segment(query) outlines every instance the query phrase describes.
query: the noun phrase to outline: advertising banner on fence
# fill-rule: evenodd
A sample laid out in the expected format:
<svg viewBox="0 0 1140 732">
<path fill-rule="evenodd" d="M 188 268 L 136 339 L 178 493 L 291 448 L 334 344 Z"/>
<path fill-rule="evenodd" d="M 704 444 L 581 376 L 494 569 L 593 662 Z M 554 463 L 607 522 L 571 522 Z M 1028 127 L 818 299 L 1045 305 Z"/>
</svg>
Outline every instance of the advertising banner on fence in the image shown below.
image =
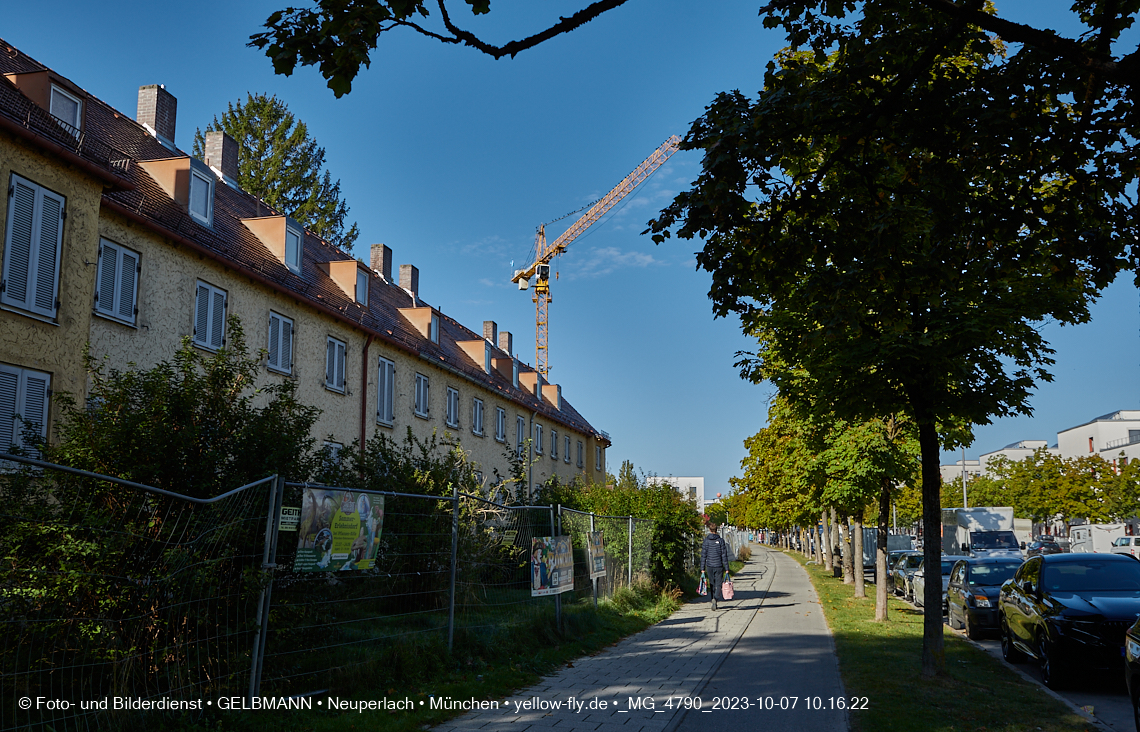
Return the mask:
<svg viewBox="0 0 1140 732">
<path fill-rule="evenodd" d="M 371 568 L 375 560 L 382 532 L 384 511 L 384 497 L 341 489 L 322 489 L 305 487 L 303 493 L 297 552 L 293 569 L 302 572 L 336 571 Z"/>
<path fill-rule="evenodd" d="M 573 559 L 570 536 L 559 537 L 536 537 L 532 539 L 531 556 L 532 596 L 543 596 L 559 594 L 573 589 Z"/>
<path fill-rule="evenodd" d="M 591 579 L 601 578 L 606 576 L 603 536 L 603 531 L 587 532 L 587 541 L 589 568 Z"/>
</svg>

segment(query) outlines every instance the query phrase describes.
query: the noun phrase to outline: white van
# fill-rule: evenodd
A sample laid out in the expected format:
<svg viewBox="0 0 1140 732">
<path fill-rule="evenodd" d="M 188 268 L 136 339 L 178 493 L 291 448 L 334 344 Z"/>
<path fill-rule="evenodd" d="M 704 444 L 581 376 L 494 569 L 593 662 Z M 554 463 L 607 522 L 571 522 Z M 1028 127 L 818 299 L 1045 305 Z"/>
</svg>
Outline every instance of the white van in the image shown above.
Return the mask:
<svg viewBox="0 0 1140 732">
<path fill-rule="evenodd" d="M 1126 554 L 1135 557 L 1140 556 L 1140 537 L 1129 536 L 1125 536 L 1116 539 L 1110 549 L 1110 553 L 1119 554 Z"/>
</svg>

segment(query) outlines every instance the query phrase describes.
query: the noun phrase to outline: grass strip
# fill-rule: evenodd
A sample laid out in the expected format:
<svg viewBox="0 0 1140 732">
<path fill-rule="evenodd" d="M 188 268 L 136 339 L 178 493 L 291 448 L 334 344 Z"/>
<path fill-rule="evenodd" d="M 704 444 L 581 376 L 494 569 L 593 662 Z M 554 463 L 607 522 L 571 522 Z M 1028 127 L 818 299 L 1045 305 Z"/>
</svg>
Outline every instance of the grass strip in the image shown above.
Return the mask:
<svg viewBox="0 0 1140 732">
<path fill-rule="evenodd" d="M 596 611 L 590 598 L 571 603 L 569 594 L 563 597 L 563 632 L 558 631 L 552 613 L 506 629 L 484 629 L 469 633 L 457 632 L 454 653 L 448 654 L 441 640 L 410 639 L 393 645 L 367 665 L 354 667 L 350 677 L 334 677 L 331 691 L 313 698 L 311 710 L 236 711 L 192 721 L 163 718 L 149 719 L 147 727 L 154 732 L 338 732 L 362 728 L 376 732 L 413 732 L 463 714 L 463 710 L 431 709 L 431 698 L 502 700 L 581 657 L 595 655 L 624 638 L 664 619 L 682 605 L 680 590 L 659 591 L 647 583 L 619 589 L 611 601 L 600 602 Z M 316 702 L 330 698 L 363 701 L 412 699 L 416 711 L 330 711 Z"/>
<path fill-rule="evenodd" d="M 847 585 L 796 552 L 786 552 L 805 567 L 818 594 L 826 620 L 833 635 L 847 697 L 868 697 L 868 709 L 850 712 L 853 731 L 940 732 L 1010 732 L 1028 730 L 1048 732 L 1079 732 L 1091 729 L 1087 721 L 981 649 L 974 646 L 944 626 L 946 674 L 930 679 L 921 675 L 923 612 L 893 597 L 889 601 L 889 622 L 874 622 L 874 586 L 868 583 L 866 598 L 854 599 L 854 585 Z"/>
</svg>

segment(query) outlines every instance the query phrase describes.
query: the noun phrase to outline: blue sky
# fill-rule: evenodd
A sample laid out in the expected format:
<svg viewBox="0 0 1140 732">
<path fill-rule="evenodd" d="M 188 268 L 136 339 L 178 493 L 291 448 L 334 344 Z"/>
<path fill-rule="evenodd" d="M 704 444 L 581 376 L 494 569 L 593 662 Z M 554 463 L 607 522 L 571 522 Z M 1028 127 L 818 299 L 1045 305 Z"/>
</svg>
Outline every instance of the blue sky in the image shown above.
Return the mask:
<svg viewBox="0 0 1140 732">
<path fill-rule="evenodd" d="M 0 36 L 127 114 L 135 113 L 138 86 L 162 82 L 178 99 L 177 144 L 189 150 L 194 132 L 250 91 L 277 94 L 311 128 L 363 234 L 354 253 L 367 260 L 369 244 L 383 242 L 394 250 L 396 262 L 418 266 L 422 297 L 475 330 L 488 318 L 515 334 L 516 352 L 529 363 L 534 361 L 534 304 L 508 280 L 530 253 L 536 227 L 598 199 L 672 134 L 682 134 L 719 91 L 757 92 L 765 65 L 784 42 L 779 32 L 763 29 L 756 12 L 761 0 L 634 0 L 573 33 L 499 62 L 476 52 L 403 33 L 389 34 L 346 98 L 336 100 L 313 69 L 300 69 L 291 77 L 274 76 L 267 58 L 243 44 L 283 2 L 131 2 L 55 2 L 49 24 L 35 3 L 6 7 Z M 626 458 L 648 473 L 705 476 L 708 497 L 726 491 L 744 453 L 742 440 L 764 426 L 770 387 L 742 383 L 733 365 L 735 352 L 751 348 L 734 318 L 714 320 L 707 295 L 710 276 L 693 268 L 698 242 L 673 241 L 658 247 L 641 234 L 647 221 L 699 172 L 699 155 L 679 152 L 602 224 L 595 226 L 556 261 L 550 331 L 551 378 L 584 416 L 613 438 L 611 470 Z M 1006 419 L 978 429 L 969 459 L 1019 439 L 1055 439 L 1056 432 L 1119 408 L 1137 408 L 1140 318 L 1136 289 L 1128 277 L 1111 286 L 1094 310 L 1094 322 L 1078 327 L 1042 326 L 1057 351 L 1056 380 L 1039 388 L 1033 418 Z M 454 16 L 471 29 L 502 42 L 525 34 L 581 6 L 580 2 L 496 0 L 491 18 L 474 19 L 463 9 Z M 1038 3 L 998 3 L 1015 19 L 1048 20 Z M 555 236 L 572 216 L 547 231 Z"/>
</svg>

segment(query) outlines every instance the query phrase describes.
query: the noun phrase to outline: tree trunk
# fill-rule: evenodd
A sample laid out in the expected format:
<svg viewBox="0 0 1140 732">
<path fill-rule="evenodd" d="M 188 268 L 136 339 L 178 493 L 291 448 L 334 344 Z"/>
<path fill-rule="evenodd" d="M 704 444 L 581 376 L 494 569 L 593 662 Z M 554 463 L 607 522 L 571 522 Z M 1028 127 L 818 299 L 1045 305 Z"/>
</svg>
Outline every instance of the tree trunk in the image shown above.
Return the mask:
<svg viewBox="0 0 1140 732">
<path fill-rule="evenodd" d="M 922 674 L 927 677 L 945 674 L 945 657 L 941 608 L 941 583 L 939 575 L 941 564 L 941 510 L 940 497 L 941 481 L 939 468 L 940 460 L 939 442 L 934 422 L 926 422 L 918 424 L 921 461 L 922 487 L 922 513 L 924 564 L 928 571 L 933 569 L 934 573 L 925 585 L 923 601 L 925 608 L 923 628 Z"/>
<path fill-rule="evenodd" d="M 820 542 L 823 554 L 824 561 L 824 565 L 828 573 L 833 572 L 833 560 L 830 524 L 828 520 L 828 512 L 825 508 L 821 514 L 821 527 Z"/>
<path fill-rule="evenodd" d="M 843 584 L 851 584 L 854 582 L 850 541 L 850 533 L 847 516 L 842 516 L 839 524 L 840 540 L 843 574 Z"/>
<path fill-rule="evenodd" d="M 887 543 L 890 501 L 890 479 L 883 478 L 879 501 L 878 529 L 877 533 L 875 581 L 876 585 L 876 598 L 875 621 L 880 622 L 888 622 L 888 589 L 887 566 Z"/>
<path fill-rule="evenodd" d="M 865 585 L 863 551 L 863 525 L 861 516 L 857 515 L 853 517 L 852 528 L 853 537 L 852 546 L 853 570 L 855 587 L 854 598 L 866 598 Z"/>
<path fill-rule="evenodd" d="M 834 506 L 830 510 L 831 531 L 829 536 L 831 543 L 833 556 L 833 560 L 838 563 L 842 571 L 842 560 L 841 539 L 839 531 L 839 523 L 838 514 Z"/>
</svg>

